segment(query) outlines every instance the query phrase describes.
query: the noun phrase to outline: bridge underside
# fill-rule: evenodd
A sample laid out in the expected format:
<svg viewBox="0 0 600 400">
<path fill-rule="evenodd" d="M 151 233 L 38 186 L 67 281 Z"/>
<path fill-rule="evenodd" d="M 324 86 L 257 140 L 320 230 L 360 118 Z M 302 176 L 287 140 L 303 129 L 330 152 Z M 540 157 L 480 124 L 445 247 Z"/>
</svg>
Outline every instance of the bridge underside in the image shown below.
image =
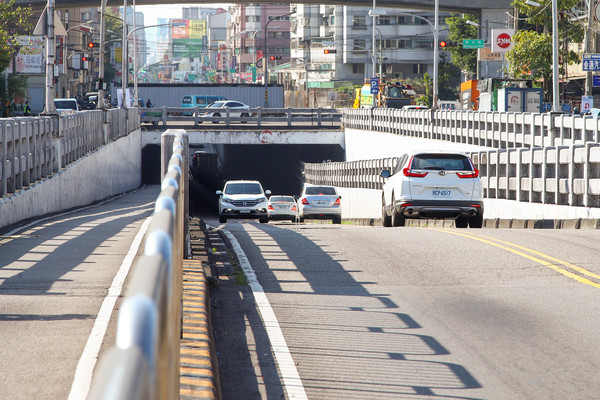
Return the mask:
<svg viewBox="0 0 600 400">
<path fill-rule="evenodd" d="M 303 163 L 318 163 L 329 160 L 334 161 L 345 161 L 345 148 L 339 143 L 283 144 L 248 144 L 236 143 L 222 144 L 204 144 L 190 140 L 191 163 L 190 168 L 190 212 L 196 216 L 214 215 L 217 209 L 217 197 L 214 191 L 222 189 L 224 181 L 236 179 L 244 179 L 259 180 L 265 189 L 271 190 L 273 194 L 295 195 L 300 193 L 304 181 L 303 172 Z M 142 181 L 146 184 L 156 184 L 160 182 L 160 145 L 146 145 L 142 152 Z"/>
</svg>

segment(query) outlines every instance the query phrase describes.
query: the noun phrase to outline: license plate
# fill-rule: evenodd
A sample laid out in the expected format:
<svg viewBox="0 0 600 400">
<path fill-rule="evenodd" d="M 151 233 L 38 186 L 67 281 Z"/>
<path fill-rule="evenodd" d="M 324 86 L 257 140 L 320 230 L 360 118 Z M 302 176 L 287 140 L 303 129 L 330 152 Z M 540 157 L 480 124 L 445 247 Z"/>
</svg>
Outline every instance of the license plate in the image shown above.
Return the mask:
<svg viewBox="0 0 600 400">
<path fill-rule="evenodd" d="M 250 210 L 239 210 L 240 213 L 250 213 Z"/>
<path fill-rule="evenodd" d="M 329 203 L 326 201 L 315 201 L 315 204 L 318 205 L 326 205 Z"/>
<path fill-rule="evenodd" d="M 451 196 L 451 190 L 443 189 L 433 189 L 432 192 L 432 196 L 437 197 L 447 197 Z"/>
</svg>

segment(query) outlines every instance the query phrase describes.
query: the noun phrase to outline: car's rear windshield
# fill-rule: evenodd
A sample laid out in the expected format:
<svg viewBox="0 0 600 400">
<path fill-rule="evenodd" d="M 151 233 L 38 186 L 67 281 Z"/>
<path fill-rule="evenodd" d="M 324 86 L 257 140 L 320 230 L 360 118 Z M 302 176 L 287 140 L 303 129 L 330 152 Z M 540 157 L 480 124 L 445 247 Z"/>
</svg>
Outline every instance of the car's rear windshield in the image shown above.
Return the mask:
<svg viewBox="0 0 600 400">
<path fill-rule="evenodd" d="M 229 183 L 225 189 L 225 194 L 233 195 L 236 194 L 262 194 L 263 192 L 261 185 L 257 183 Z"/>
<path fill-rule="evenodd" d="M 459 154 L 420 154 L 414 156 L 412 162 L 411 169 L 436 170 L 457 170 L 461 171 L 468 170 L 472 170 L 472 165 L 467 157 Z"/>
<path fill-rule="evenodd" d="M 305 193 L 309 195 L 336 195 L 335 189 L 333 187 L 329 187 L 309 186 L 311 187 L 307 187 Z"/>
<path fill-rule="evenodd" d="M 66 109 L 77 110 L 77 103 L 74 101 L 67 101 L 55 100 L 54 103 L 56 109 Z"/>
<path fill-rule="evenodd" d="M 294 202 L 294 201 L 293 197 L 287 196 L 271 196 L 270 201 L 273 202 Z"/>
</svg>

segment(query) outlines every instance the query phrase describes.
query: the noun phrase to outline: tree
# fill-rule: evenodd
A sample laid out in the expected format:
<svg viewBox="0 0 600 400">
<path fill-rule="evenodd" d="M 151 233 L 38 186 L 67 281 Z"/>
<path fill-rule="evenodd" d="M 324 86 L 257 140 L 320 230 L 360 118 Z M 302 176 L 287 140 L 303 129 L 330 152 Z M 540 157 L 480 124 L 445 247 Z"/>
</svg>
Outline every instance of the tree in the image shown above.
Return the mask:
<svg viewBox="0 0 600 400">
<path fill-rule="evenodd" d="M 445 19 L 445 21 L 448 26 L 448 40 L 451 41 L 460 43 L 464 39 L 478 39 L 478 32 L 477 27 L 467 23 L 467 21 L 477 22 L 478 21 L 477 17 L 469 14 L 462 14 L 462 16 L 452 16 Z M 477 71 L 477 49 L 465 49 L 460 46 L 450 47 L 448 50 L 451 55 L 451 62 L 461 70 L 473 74 Z"/>
<path fill-rule="evenodd" d="M 31 32 L 32 27 L 29 21 L 31 14 L 31 7 L 14 7 L 14 0 L 1 0 L 0 5 L 0 72 L 5 71 L 8 67 L 14 54 L 18 51 L 19 46 L 17 40 L 17 36 Z"/>
<path fill-rule="evenodd" d="M 513 35 L 513 48 L 505 54 L 508 61 L 508 72 L 509 76 L 519 79 L 532 79 L 536 81 L 543 80 L 544 93 L 550 93 L 552 77 L 552 38 L 550 33 L 538 33 L 534 31 L 521 30 Z"/>
<path fill-rule="evenodd" d="M 551 92 L 552 78 L 552 40 L 553 34 L 558 34 L 559 44 L 559 57 L 562 61 L 559 67 L 559 74 L 564 74 L 567 66 L 581 62 L 579 54 L 570 48 L 569 43 L 582 43 L 584 36 L 584 28 L 579 22 L 572 22 L 572 10 L 580 4 L 579 0 L 558 0 L 557 6 L 559 14 L 558 23 L 558 32 L 552 32 L 552 21 L 551 0 L 541 0 L 539 8 L 529 5 L 523 0 L 515 0 L 513 4 L 520 14 L 525 16 L 524 20 L 526 24 L 525 30 L 521 30 L 513 36 L 514 47 L 505 54 L 510 64 L 508 70 L 511 77 L 527 77 L 538 80 L 542 78 L 547 100 Z"/>
</svg>

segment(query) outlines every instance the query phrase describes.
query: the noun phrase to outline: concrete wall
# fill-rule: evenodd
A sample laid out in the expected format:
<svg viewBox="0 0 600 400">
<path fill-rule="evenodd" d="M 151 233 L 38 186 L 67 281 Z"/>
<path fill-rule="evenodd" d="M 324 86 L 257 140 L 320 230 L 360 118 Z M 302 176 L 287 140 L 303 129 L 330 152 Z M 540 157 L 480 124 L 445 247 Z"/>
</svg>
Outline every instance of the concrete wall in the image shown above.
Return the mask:
<svg viewBox="0 0 600 400">
<path fill-rule="evenodd" d="M 87 205 L 99 200 L 137 188 L 141 183 L 141 130 L 139 129 L 129 135 L 100 148 L 77 160 L 49 178 L 38 182 L 29 187 L 7 197 L 0 199 L 0 228 L 4 227 L 32 218 L 47 214 Z"/>
</svg>

